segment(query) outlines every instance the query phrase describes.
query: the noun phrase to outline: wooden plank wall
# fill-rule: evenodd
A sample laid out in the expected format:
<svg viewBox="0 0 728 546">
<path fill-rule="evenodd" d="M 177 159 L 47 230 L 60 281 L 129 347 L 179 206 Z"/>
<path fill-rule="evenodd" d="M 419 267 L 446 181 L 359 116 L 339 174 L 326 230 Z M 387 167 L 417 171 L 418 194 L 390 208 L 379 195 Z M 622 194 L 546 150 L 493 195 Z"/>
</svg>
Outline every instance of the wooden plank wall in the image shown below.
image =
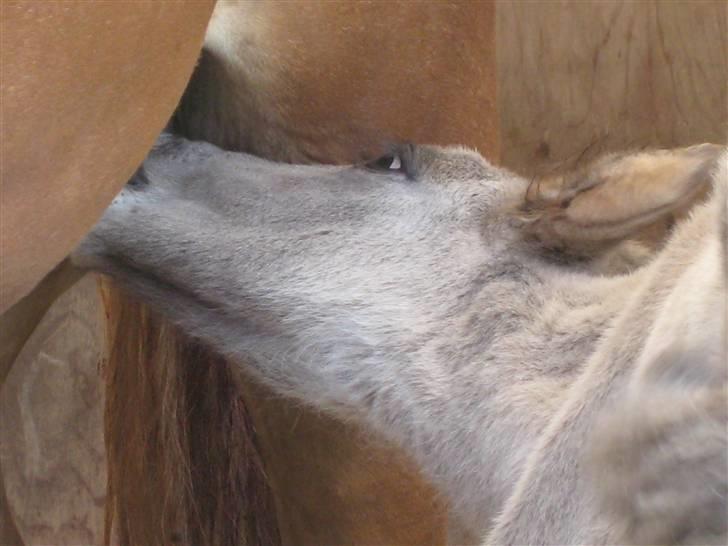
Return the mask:
<svg viewBox="0 0 728 546">
<path fill-rule="evenodd" d="M 103 511 L 106 482 L 103 437 L 103 386 L 97 370 L 101 362 L 104 318 L 96 277 L 88 275 L 58 299 L 42 319 L 21 350 L 0 394 L 0 457 L 6 494 L 17 531 L 28 546 L 44 544 L 60 545 L 101 544 L 103 540 Z M 12 530 L 6 522 L 2 545 L 15 544 L 18 538 L 10 539 Z"/>
<path fill-rule="evenodd" d="M 725 143 L 728 124 L 728 37 L 726 1 L 713 1 L 512 1 L 500 0 L 497 11 L 497 45 L 502 164 L 529 175 L 570 161 L 588 151 L 641 146 L 675 146 L 707 141 Z M 101 311 L 93 280 L 87 279 L 58 301 L 28 343 L 0 396 L 0 457 L 10 507 L 17 527 L 27 544 L 52 543 L 56 544 L 101 543 L 102 535 L 103 448 L 101 442 L 101 398 L 97 372 L 101 334 L 88 319 Z"/>
<path fill-rule="evenodd" d="M 505 1 L 499 2 L 497 12 L 497 52 L 502 163 L 522 173 L 536 173 L 576 158 L 587 148 L 593 151 L 645 146 L 672 147 L 707 141 L 725 144 L 728 125 L 728 30 L 726 24 L 728 4 L 725 0 L 621 0 Z"/>
</svg>

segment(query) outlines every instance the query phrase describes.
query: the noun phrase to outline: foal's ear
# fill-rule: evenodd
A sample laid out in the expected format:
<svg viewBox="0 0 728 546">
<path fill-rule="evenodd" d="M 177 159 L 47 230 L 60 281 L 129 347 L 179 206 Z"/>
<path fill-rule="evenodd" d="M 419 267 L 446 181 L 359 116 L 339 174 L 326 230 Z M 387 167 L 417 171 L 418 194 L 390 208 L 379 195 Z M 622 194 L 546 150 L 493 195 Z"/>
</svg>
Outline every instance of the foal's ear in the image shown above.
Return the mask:
<svg viewBox="0 0 728 546">
<path fill-rule="evenodd" d="M 710 172 L 724 148 L 717 145 L 704 144 L 686 148 L 608 155 L 585 167 L 564 175 L 545 178 L 531 184 L 518 215 L 523 220 L 526 231 L 548 247 L 579 253 L 597 251 L 628 239 L 642 240 L 653 246 L 662 242 L 673 223 L 688 211 L 690 207 L 706 195 L 710 184 Z"/>
</svg>

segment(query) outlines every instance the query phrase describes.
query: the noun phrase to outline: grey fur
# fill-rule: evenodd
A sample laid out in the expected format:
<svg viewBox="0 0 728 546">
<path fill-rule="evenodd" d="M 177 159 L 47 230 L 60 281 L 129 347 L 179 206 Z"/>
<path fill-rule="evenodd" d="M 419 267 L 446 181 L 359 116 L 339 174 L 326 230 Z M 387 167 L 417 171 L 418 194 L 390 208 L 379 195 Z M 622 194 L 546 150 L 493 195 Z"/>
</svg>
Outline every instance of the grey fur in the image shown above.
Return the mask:
<svg viewBox="0 0 728 546">
<path fill-rule="evenodd" d="M 419 146 L 414 152 L 416 179 L 358 168 L 283 165 L 164 135 L 133 186 L 122 192 L 74 255 L 76 263 L 114 276 L 189 332 L 231 357 L 251 362 L 253 374 L 279 392 L 344 417 L 363 421 L 404 446 L 451 502 L 458 519 L 489 544 L 585 544 L 720 541 L 726 532 L 728 486 L 725 337 L 725 217 L 728 155 L 713 176 L 715 191 L 649 264 L 628 275 L 603 277 L 549 259 L 523 237 L 508 213 L 524 196 L 528 181 L 490 165 L 474 151 Z"/>
</svg>

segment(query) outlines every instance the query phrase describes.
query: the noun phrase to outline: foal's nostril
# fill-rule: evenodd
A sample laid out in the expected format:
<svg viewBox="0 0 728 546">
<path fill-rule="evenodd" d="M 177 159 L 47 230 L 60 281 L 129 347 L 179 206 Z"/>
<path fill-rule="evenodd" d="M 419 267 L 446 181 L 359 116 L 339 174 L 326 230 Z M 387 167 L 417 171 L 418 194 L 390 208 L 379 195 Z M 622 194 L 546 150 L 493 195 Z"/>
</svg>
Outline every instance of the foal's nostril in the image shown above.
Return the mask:
<svg viewBox="0 0 728 546">
<path fill-rule="evenodd" d="M 135 173 L 127 183 L 127 187 L 136 190 L 146 189 L 145 188 L 150 185 L 150 181 L 146 171 L 143 164 L 137 170 Z"/>
</svg>

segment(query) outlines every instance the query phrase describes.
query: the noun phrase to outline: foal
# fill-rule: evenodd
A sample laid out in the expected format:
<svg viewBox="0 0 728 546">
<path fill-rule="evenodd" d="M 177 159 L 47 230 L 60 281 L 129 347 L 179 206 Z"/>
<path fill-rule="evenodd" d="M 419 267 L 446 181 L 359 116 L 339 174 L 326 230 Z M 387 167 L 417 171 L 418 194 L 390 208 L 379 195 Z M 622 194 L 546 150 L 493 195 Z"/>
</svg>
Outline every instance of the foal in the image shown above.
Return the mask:
<svg viewBox="0 0 728 546">
<path fill-rule="evenodd" d="M 587 544 L 721 541 L 726 529 L 728 481 L 728 418 L 725 334 L 728 156 L 714 145 L 606 158 L 553 193 L 530 188 L 528 181 L 491 165 L 476 153 L 465 149 L 403 146 L 371 165 L 348 167 L 282 165 L 208 145 L 163 135 L 143 166 L 75 253 L 76 264 L 110 274 L 188 331 L 226 355 L 250 363 L 250 371 L 276 391 L 375 428 L 407 449 L 448 499 L 461 520 L 490 544 Z M 627 275 L 596 276 L 589 260 L 608 252 L 622 252 L 622 243 L 644 226 L 676 210 L 707 187 L 711 195 L 646 263 Z"/>
</svg>

